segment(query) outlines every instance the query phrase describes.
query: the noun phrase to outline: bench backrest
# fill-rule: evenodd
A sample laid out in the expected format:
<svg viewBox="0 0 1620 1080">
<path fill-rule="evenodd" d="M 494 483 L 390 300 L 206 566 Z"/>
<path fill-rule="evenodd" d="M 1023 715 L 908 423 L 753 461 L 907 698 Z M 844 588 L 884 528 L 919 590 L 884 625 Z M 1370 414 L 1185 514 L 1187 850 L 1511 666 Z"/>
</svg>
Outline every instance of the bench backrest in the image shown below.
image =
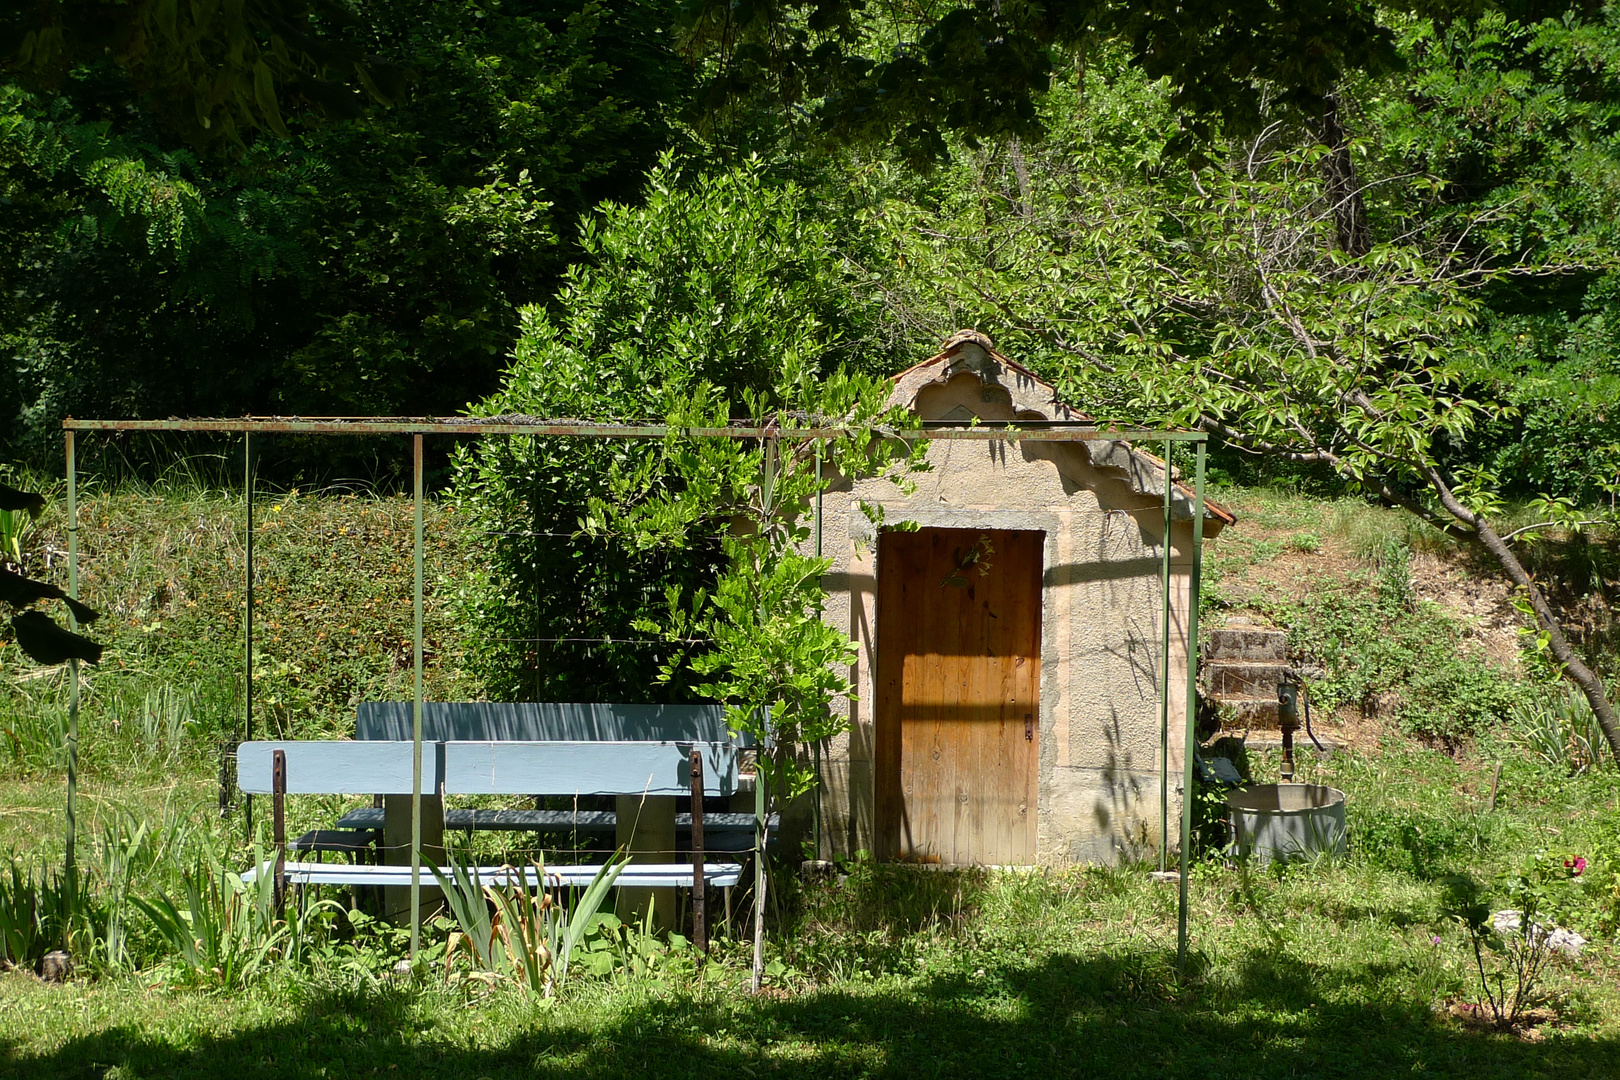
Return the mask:
<svg viewBox="0 0 1620 1080">
<path fill-rule="evenodd" d="M 722 705 L 635 705 L 604 703 L 540 703 L 426 702 L 423 707 L 423 741 L 623 741 L 733 743 L 751 745 L 746 738 L 733 739 L 726 726 Z M 362 702 L 357 709 L 356 736 L 358 740 L 406 740 L 413 738 L 413 704 L 409 702 Z"/>
<path fill-rule="evenodd" d="M 694 748 L 702 752 L 704 792 L 710 795 L 730 795 L 736 791 L 738 747 L 722 743 L 611 741 L 449 741 L 443 744 L 444 784 L 446 794 L 535 795 L 690 795 L 691 789 L 690 753 Z"/>
<path fill-rule="evenodd" d="M 412 789 L 413 744 L 409 741 L 266 741 L 241 743 L 237 750 L 237 785 L 245 793 L 272 793 L 273 754 L 278 748 L 286 754 L 287 792 L 294 794 L 409 794 Z M 423 743 L 422 792 L 436 793 L 442 774 L 441 753 L 438 744 Z"/>
</svg>

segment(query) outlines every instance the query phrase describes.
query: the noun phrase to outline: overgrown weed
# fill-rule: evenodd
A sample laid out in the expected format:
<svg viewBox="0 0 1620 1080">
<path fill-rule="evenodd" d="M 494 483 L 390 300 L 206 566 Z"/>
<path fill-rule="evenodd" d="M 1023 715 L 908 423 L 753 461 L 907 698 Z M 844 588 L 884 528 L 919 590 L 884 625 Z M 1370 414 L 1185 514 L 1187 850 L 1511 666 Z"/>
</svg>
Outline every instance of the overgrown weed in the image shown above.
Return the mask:
<svg viewBox="0 0 1620 1080">
<path fill-rule="evenodd" d="M 1323 673 L 1308 686 L 1314 708 L 1325 718 L 1342 706 L 1353 706 L 1365 716 L 1391 714 L 1409 734 L 1455 749 L 1465 740 L 1504 723 L 1525 692 L 1511 674 L 1488 663 L 1467 644 L 1462 627 L 1432 603 L 1416 599 L 1411 585 L 1406 546 L 1397 546 L 1384 551 L 1377 566 L 1343 584 L 1324 585 L 1299 600 L 1272 604 L 1267 613 L 1289 632 L 1289 655 L 1317 664 Z"/>
</svg>

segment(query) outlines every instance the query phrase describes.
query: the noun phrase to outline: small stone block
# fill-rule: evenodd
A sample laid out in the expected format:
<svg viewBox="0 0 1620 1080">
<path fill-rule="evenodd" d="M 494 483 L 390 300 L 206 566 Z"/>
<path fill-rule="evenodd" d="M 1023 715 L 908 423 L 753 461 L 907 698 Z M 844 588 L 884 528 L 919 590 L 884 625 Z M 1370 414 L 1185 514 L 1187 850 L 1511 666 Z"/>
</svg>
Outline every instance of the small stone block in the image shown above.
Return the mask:
<svg viewBox="0 0 1620 1080">
<path fill-rule="evenodd" d="M 1212 692 L 1218 698 L 1232 697 L 1251 698 L 1275 698 L 1278 686 L 1289 669 L 1288 665 L 1279 663 L 1230 662 L 1208 663 L 1205 668 Z"/>
<path fill-rule="evenodd" d="M 1286 656 L 1286 632 L 1243 626 L 1213 630 L 1209 636 L 1206 655 L 1209 660 L 1266 661 L 1283 661 Z"/>
<path fill-rule="evenodd" d="M 54 950 L 45 954 L 40 962 L 38 974 L 43 981 L 54 983 L 64 983 L 72 976 L 73 964 L 69 954 L 61 950 Z"/>
</svg>

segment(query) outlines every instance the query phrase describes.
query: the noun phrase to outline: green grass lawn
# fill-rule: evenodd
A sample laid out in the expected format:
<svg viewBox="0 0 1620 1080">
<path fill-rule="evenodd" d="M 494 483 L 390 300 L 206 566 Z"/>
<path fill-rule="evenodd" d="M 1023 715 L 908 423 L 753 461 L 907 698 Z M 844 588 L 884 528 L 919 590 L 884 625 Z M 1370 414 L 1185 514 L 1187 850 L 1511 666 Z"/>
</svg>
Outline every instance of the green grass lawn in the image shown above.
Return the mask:
<svg viewBox="0 0 1620 1080">
<path fill-rule="evenodd" d="M 1459 983 L 1458 939 L 1433 947 L 1424 903 L 1366 903 L 1380 883 L 1347 868 L 1280 882 L 1244 883 L 1225 873 L 1200 876 L 1194 975 L 1175 979 L 1172 889 L 1113 878 L 994 883 L 989 889 L 1012 917 L 1024 904 L 1047 913 L 1023 928 L 1011 917 L 958 940 L 932 939 L 909 957 L 914 971 L 821 981 L 792 978 L 785 994 L 757 999 L 746 995 L 740 964 L 715 965 L 704 978 L 670 973 L 667 986 L 582 984 L 555 1008 L 501 989 L 472 996 L 432 984 L 418 989 L 325 976 L 273 982 L 241 996 L 147 989 L 128 980 L 52 988 L 15 975 L 0 982 L 0 1034 L 10 1075 L 151 1077 L 427 1074 L 437 1076 L 1024 1076 L 1363 1076 L 1415 1072 L 1467 1077 L 1612 1076 L 1620 1059 L 1613 956 L 1557 970 L 1550 982 L 1564 1020 L 1526 1038 L 1467 1030 L 1435 1007 Z"/>
<path fill-rule="evenodd" d="M 1310 776 L 1347 789 L 1357 844 L 1345 860 L 1248 873 L 1211 860 L 1197 864 L 1191 885 L 1189 972 L 1176 973 L 1176 890 L 1135 869 L 1078 868 L 1042 874 L 955 873 L 857 864 L 847 879 L 787 886 L 782 917 L 771 928 L 771 957 L 786 968 L 763 998 L 747 995 L 747 947 L 723 941 L 705 972 L 677 957 L 640 976 L 574 980 L 555 1004 L 470 982 L 447 987 L 436 971 L 412 985 L 370 973 L 338 950 L 234 992 L 171 984 L 172 968 L 47 986 L 24 974 L 0 975 L 0 1069 L 15 1077 L 300 1076 L 326 1075 L 759 1077 L 1096 1075 L 1229 1077 L 1370 1076 L 1415 1072 L 1454 1077 L 1620 1076 L 1620 960 L 1612 941 L 1595 941 L 1580 959 L 1555 961 L 1543 982 L 1541 1021 L 1521 1034 L 1477 1030 L 1446 1012 L 1449 1003 L 1479 998 L 1463 931 L 1442 910 L 1443 881 L 1461 871 L 1491 883 L 1535 850 L 1598 850 L 1620 825 L 1620 787 L 1613 772 L 1564 780 L 1509 759 L 1493 812 L 1483 809 L 1488 764 L 1394 742 L 1382 751 L 1306 761 Z"/>
</svg>

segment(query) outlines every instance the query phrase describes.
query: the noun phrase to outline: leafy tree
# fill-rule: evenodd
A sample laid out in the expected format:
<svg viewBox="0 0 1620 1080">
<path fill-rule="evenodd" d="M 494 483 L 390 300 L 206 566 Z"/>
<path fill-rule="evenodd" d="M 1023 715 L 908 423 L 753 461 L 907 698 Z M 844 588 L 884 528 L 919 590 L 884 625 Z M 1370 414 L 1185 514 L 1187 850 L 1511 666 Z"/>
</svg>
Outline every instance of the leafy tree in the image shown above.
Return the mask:
<svg viewBox="0 0 1620 1080">
<path fill-rule="evenodd" d="M 1306 4 L 1267 0 L 1203 0 L 1133 3 L 1002 0 L 961 0 L 924 6 L 856 0 L 782 0 L 742 5 L 706 0 L 684 9 L 684 48 L 708 64 L 706 103 L 717 116 L 761 98 L 802 113 L 818 128 L 844 139 L 894 141 L 914 163 L 944 156 L 946 133 L 968 141 L 1038 138 L 1046 129 L 1038 104 L 1055 77 L 1109 43 L 1124 46 L 1137 70 L 1168 82 L 1178 115 L 1191 134 L 1206 136 L 1220 126 L 1236 134 L 1255 130 L 1263 101 L 1284 105 L 1331 126 L 1332 98 L 1346 73 L 1388 71 L 1399 63 L 1394 34 L 1372 5 L 1353 0 L 1322 0 Z M 1444 12 L 1454 5 L 1437 2 L 1400 5 Z"/>
<path fill-rule="evenodd" d="M 1417 21 L 1401 28 L 1401 49 L 1412 61 L 1397 87 L 1367 87 L 1357 95 L 1367 101 L 1363 125 L 1378 136 L 1381 173 L 1396 174 L 1417 166 L 1441 182 L 1424 215 L 1454 234 L 1482 233 L 1483 240 L 1524 260 L 1573 265 L 1575 273 L 1516 276 L 1487 285 L 1480 310 L 1478 394 L 1508 405 L 1507 413 L 1486 423 L 1450 457 L 1484 466 L 1498 491 L 1522 497 L 1549 496 L 1587 506 L 1609 498 L 1620 469 L 1620 369 L 1614 357 L 1620 282 L 1608 268 L 1620 234 L 1620 91 L 1607 60 L 1620 45 L 1620 26 L 1612 12 L 1596 18 L 1510 19 L 1498 12 L 1443 27 Z"/>
<path fill-rule="evenodd" d="M 54 422 L 66 413 L 154 415 L 448 413 L 491 390 L 517 329 L 517 307 L 549 295 L 572 254 L 573 220 L 604 197 L 630 198 L 659 150 L 676 137 L 670 113 L 686 95 L 684 74 L 664 41 L 665 8 L 658 2 L 610 9 L 586 2 L 479 4 L 389 0 L 366 8 L 364 22 L 325 25 L 322 32 L 347 48 L 411 68 L 412 88 L 392 105 L 352 119 L 285 107 L 286 137 L 239 125 L 240 145 L 217 141 L 198 147 L 120 59 L 79 56 L 53 92 L 34 80 L 0 86 L 0 341 L 16 375 L 0 386 L 0 406 L 25 418 L 19 439 L 38 457 L 55 449 Z"/>
<path fill-rule="evenodd" d="M 31 659 L 43 664 L 59 664 L 75 658 L 98 664 L 103 650 L 99 644 L 61 627 L 43 613 L 32 609 L 43 600 L 60 599 L 69 610 L 76 624 L 91 624 L 99 618 L 99 612 L 71 597 L 57 585 L 27 578 L 12 561 L 8 552 L 0 558 L 0 601 L 16 611 L 10 624 L 19 646 Z M 20 490 L 0 481 L 0 510 L 8 514 L 25 513 L 36 518 L 46 504 L 42 495 Z"/>
<path fill-rule="evenodd" d="M 408 73 L 402 66 L 368 54 L 333 33 L 360 25 L 352 9 L 336 0 L 245 0 L 235 3 L 181 3 L 177 0 L 57 3 L 37 1 L 12 5 L 0 17 L 0 68 L 38 87 L 54 90 L 87 66 L 109 63 L 121 70 L 154 111 L 197 146 L 224 139 L 241 146 L 243 134 L 262 129 L 287 135 L 285 114 L 300 108 L 326 116 L 355 118 L 373 101 L 386 103 L 401 97 Z"/>
<path fill-rule="evenodd" d="M 761 745 L 757 776 L 766 813 L 814 786 L 805 750 L 844 729 L 828 702 L 848 688 L 851 641 L 820 619 L 827 560 L 804 553 L 803 509 L 833 475 L 868 475 L 890 465 L 895 443 L 875 437 L 874 426 L 905 421 L 885 414 L 886 383 L 838 365 L 840 358 L 883 371 L 883 352 L 870 349 L 876 303 L 857 299 L 847 268 L 833 251 L 834 230 L 812 217 L 803 189 L 770 182 L 759 164 L 688 181 L 667 160 L 651 174 L 643 207 L 605 206 L 600 226 L 588 221 L 581 242 L 593 262 L 571 271 L 555 320 L 532 308 L 502 391 L 478 407 L 480 414 L 663 420 L 675 430 L 660 443 L 536 438 L 484 444 L 463 455 L 458 487 L 476 519 L 499 537 L 492 579 L 474 602 L 497 685 L 519 693 L 531 657 L 538 695 L 699 696 L 725 703 L 728 725 Z M 832 441 L 695 439 L 679 433 L 688 426 L 721 426 L 734 418 L 779 428 L 832 422 L 849 429 Z M 756 878 L 755 986 L 760 974 L 764 877 Z"/>
<path fill-rule="evenodd" d="M 1331 153 L 1308 124 L 1280 116 L 1250 139 L 1210 143 L 1202 167 L 1177 166 L 1168 143 L 1171 91 L 1127 69 L 1110 72 L 1135 91 L 1102 83 L 1085 108 L 1071 90 L 1054 91 L 1053 124 L 1073 111 L 1079 118 L 1019 164 L 1010 146 L 968 154 L 963 168 L 940 186 L 942 210 L 915 198 L 915 182 L 895 177 L 869 196 L 864 213 L 892 222 L 895 251 L 885 262 L 910 268 L 888 287 L 905 319 L 934 325 L 976 323 L 1021 344 L 1069 398 L 1119 420 L 1199 426 L 1233 446 L 1278 461 L 1313 463 L 1487 552 L 1522 591 L 1551 653 L 1586 694 L 1617 751 L 1620 731 L 1600 678 L 1568 642 L 1544 593 L 1495 522 L 1503 505 L 1499 479 L 1469 448 L 1488 426 L 1512 420 L 1515 407 L 1499 381 L 1481 377 L 1508 358 L 1490 352 L 1506 316 L 1491 305 L 1520 281 L 1605 276 L 1616 271 L 1614 254 L 1589 231 L 1540 229 L 1531 245 L 1511 218 L 1532 194 L 1543 206 L 1561 196 L 1522 171 L 1511 171 L 1517 194 L 1499 184 L 1448 200 L 1447 180 L 1379 139 L 1387 128 L 1349 142 L 1352 159 L 1369 163 L 1353 189 L 1365 210 L 1363 243 L 1347 246 L 1337 208 L 1346 194 L 1323 162 Z M 1569 505 L 1547 502 L 1557 524 L 1570 524 Z M 1612 148 L 1604 142 L 1588 148 L 1612 163 Z M 1384 82 L 1384 94 L 1407 92 Z"/>
</svg>

